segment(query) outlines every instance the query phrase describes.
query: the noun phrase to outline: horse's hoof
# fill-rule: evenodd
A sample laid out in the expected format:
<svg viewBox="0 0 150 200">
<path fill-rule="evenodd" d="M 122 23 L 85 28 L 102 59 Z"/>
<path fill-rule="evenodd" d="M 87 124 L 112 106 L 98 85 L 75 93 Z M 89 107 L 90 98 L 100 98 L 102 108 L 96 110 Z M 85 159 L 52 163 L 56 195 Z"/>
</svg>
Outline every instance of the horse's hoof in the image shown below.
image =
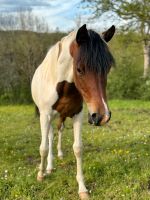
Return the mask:
<svg viewBox="0 0 150 200">
<path fill-rule="evenodd" d="M 46 170 L 46 175 L 50 175 L 53 171 L 53 169 L 50 169 Z"/>
<path fill-rule="evenodd" d="M 89 197 L 88 192 L 82 192 L 78 194 L 80 195 L 79 196 L 81 200 L 89 200 Z"/>
<path fill-rule="evenodd" d="M 44 176 L 41 176 L 37 175 L 37 180 L 38 182 L 42 182 L 44 180 Z"/>
</svg>

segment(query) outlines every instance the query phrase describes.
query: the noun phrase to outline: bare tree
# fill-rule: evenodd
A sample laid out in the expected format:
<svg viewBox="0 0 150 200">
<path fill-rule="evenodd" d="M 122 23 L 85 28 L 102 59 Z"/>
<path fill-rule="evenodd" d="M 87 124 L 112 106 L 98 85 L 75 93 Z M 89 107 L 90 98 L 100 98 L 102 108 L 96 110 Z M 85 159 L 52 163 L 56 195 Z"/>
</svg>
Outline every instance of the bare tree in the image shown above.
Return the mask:
<svg viewBox="0 0 150 200">
<path fill-rule="evenodd" d="M 3 31 L 10 30 L 23 30 L 27 31 L 42 32 L 49 32 L 49 28 L 48 25 L 42 17 L 40 18 L 34 15 L 31 9 L 21 10 L 21 9 L 16 12 L 17 13 L 11 14 L 1 13 L 0 16 L 0 30 L 5 30 Z"/>
</svg>

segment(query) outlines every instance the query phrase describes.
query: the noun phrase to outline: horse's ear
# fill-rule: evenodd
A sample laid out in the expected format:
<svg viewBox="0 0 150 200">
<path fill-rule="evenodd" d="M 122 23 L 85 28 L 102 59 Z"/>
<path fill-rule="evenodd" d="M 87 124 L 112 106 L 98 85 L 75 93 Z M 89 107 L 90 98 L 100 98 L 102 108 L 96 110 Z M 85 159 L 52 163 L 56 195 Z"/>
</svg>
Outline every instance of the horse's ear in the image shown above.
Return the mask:
<svg viewBox="0 0 150 200">
<path fill-rule="evenodd" d="M 113 36 L 115 32 L 115 27 L 113 24 L 108 30 L 102 33 L 102 35 L 103 39 L 107 42 L 109 42 Z"/>
<path fill-rule="evenodd" d="M 88 37 L 88 32 L 86 28 L 86 24 L 83 25 L 83 26 L 78 29 L 76 37 L 76 42 L 80 45 L 88 41 L 89 35 Z"/>
</svg>

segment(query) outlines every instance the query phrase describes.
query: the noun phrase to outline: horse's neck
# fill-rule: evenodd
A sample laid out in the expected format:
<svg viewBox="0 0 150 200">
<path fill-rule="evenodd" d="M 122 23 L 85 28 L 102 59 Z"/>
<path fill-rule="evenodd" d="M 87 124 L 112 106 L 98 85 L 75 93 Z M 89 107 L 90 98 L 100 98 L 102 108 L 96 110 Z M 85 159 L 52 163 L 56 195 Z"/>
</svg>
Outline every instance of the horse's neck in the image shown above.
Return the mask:
<svg viewBox="0 0 150 200">
<path fill-rule="evenodd" d="M 70 46 L 71 42 L 75 39 L 75 32 L 72 32 L 67 36 L 63 38 L 62 39 L 62 40 L 58 42 L 50 49 L 40 67 L 41 68 L 42 68 L 44 79 L 53 84 L 55 84 L 64 80 L 68 81 L 69 82 L 73 82 L 73 71 L 72 58 L 70 54 Z"/>
</svg>

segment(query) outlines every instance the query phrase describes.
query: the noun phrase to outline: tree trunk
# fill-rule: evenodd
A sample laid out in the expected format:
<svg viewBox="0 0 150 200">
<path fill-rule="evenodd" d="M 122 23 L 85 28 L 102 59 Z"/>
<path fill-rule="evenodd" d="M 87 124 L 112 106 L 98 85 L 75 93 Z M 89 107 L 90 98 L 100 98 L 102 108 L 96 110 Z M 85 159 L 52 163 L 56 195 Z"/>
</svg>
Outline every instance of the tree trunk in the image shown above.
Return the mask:
<svg viewBox="0 0 150 200">
<path fill-rule="evenodd" d="M 144 70 L 143 77 L 145 78 L 149 76 L 150 70 L 150 41 L 146 40 L 145 40 L 143 45 L 144 57 Z"/>
</svg>

